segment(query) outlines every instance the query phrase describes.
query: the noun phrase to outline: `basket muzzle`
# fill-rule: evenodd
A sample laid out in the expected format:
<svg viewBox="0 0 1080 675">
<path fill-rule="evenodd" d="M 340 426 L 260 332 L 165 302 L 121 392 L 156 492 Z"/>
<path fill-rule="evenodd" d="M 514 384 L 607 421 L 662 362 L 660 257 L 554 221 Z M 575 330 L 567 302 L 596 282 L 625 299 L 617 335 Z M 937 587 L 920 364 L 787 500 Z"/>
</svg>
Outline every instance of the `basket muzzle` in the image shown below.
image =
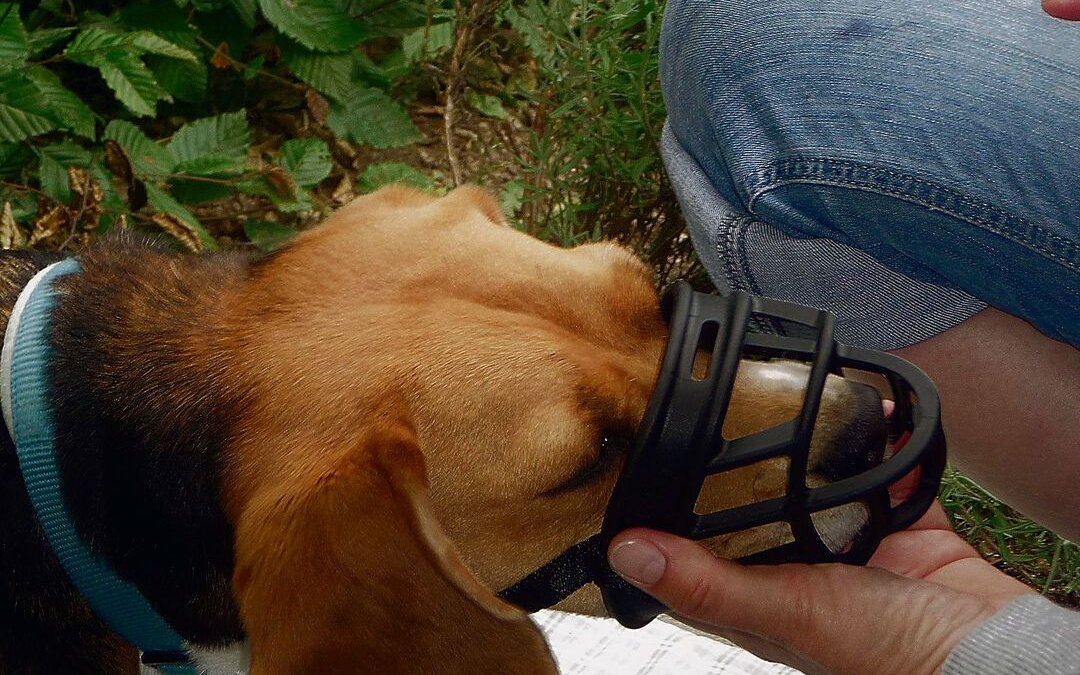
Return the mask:
<svg viewBox="0 0 1080 675">
<path fill-rule="evenodd" d="M 742 293 L 719 296 L 695 292 L 686 282 L 675 282 L 664 294 L 662 306 L 670 327 L 657 384 L 611 496 L 600 532 L 567 550 L 499 595 L 530 611 L 551 606 L 591 581 L 600 587 L 608 613 L 631 629 L 645 625 L 667 608 L 616 575 L 606 563 L 607 546 L 618 533 L 633 527 L 647 527 L 698 540 L 772 524 L 786 524 L 791 534 L 784 543 L 740 559 L 747 564 L 775 564 L 787 562 L 865 564 L 885 536 L 909 526 L 925 513 L 937 494 L 945 464 L 945 445 L 936 390 L 927 376 L 911 363 L 886 353 L 839 344 L 833 337 L 834 316 L 819 310 Z M 808 483 L 811 442 L 827 376 L 849 369 L 875 374 L 889 386 L 895 406 L 888 420 L 891 440 L 902 439 L 889 457 L 880 448 L 863 459 L 861 471 L 812 488 Z M 725 438 L 722 431 L 740 361 L 745 358 L 794 360 L 810 367 L 801 409 L 793 419 L 756 433 L 734 439 Z M 788 475 L 784 495 L 704 514 L 694 512 L 706 478 L 772 459 L 786 459 Z M 816 523 L 827 521 L 820 514 L 856 503 L 862 515 L 859 528 L 842 547 L 828 543 Z M 899 503 L 888 489 L 919 468 L 914 486 Z M 781 334 L 758 332 L 763 326 Z"/>
</svg>

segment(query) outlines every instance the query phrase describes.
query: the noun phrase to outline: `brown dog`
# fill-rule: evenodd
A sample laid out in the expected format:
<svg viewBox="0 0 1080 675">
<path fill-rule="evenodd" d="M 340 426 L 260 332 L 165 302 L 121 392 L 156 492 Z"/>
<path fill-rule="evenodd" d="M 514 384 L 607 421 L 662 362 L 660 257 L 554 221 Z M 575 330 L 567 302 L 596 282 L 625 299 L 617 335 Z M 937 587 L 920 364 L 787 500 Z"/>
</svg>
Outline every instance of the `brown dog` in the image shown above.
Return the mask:
<svg viewBox="0 0 1080 675">
<path fill-rule="evenodd" d="M 275 254 L 257 258 L 235 255 L 186 257 L 116 239 L 80 254 L 82 272 L 58 280 L 59 305 L 53 316 L 52 399 L 65 496 L 81 535 L 119 572 L 134 583 L 178 632 L 195 645 L 219 646 L 247 639 L 254 674 L 449 673 L 554 673 L 544 640 L 524 614 L 496 599 L 497 592 L 597 530 L 625 450 L 650 396 L 666 334 L 649 270 L 625 250 L 605 243 L 560 250 L 506 227 L 495 201 L 479 190 L 463 187 L 440 199 L 394 186 L 359 199 Z M 0 534 L 0 560 L 4 568 L 0 668 L 2 673 L 137 673 L 135 651 L 110 633 L 75 592 L 40 534 L 6 433 L 2 448 L 3 508 L 8 523 Z M 814 440 L 813 459 L 822 472 L 843 463 L 844 446 L 879 440 L 881 403 L 871 388 L 830 377 Z M 733 438 L 793 417 L 801 402 L 800 366 L 744 361 L 724 432 Z M 772 461 L 708 483 L 703 509 L 771 497 L 785 484 L 784 466 Z M 18 252 L 0 259 L 0 297 L 5 319 L 21 289 L 48 256 Z M 710 544 L 721 555 L 736 556 L 774 544 L 784 534 L 774 527 L 719 538 Z M 586 588 L 563 604 L 574 611 L 602 613 L 597 593 Z"/>
</svg>

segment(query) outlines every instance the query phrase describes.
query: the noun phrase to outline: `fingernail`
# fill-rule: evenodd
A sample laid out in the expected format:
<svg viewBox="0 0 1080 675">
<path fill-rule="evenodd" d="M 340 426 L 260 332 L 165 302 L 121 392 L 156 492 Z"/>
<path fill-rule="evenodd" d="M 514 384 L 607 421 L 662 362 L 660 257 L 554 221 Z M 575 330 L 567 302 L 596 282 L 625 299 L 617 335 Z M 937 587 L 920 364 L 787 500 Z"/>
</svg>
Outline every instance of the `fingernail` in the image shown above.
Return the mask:
<svg viewBox="0 0 1080 675">
<path fill-rule="evenodd" d="M 649 542 L 641 540 L 630 540 L 619 544 L 609 552 L 609 563 L 614 570 L 629 581 L 641 584 L 650 585 L 656 583 L 663 575 L 666 569 L 667 562 L 665 557 L 659 549 Z"/>
</svg>

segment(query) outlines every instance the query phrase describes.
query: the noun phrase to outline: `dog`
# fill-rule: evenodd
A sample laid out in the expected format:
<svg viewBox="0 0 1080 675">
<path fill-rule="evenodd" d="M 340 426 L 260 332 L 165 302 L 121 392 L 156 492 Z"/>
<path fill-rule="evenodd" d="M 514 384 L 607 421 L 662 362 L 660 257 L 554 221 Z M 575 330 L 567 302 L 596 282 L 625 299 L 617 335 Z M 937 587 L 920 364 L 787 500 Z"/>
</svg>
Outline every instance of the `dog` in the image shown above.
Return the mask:
<svg viewBox="0 0 1080 675">
<path fill-rule="evenodd" d="M 182 255 L 126 236 L 108 237 L 79 254 L 81 272 L 58 279 L 51 328 L 50 394 L 64 497 L 79 533 L 97 555 L 133 584 L 190 644 L 211 649 L 246 643 L 253 675 L 387 673 L 555 673 L 546 643 L 525 614 L 494 595 L 598 529 L 618 470 L 651 394 L 667 333 L 651 271 L 627 250 L 606 242 L 562 250 L 508 227 L 496 202 L 479 188 L 461 187 L 440 198 L 395 185 L 358 199 L 272 254 Z M 9 433 L 2 435 L 2 498 L 0 672 L 11 675 L 139 673 L 137 651 L 104 626 L 74 589 L 45 539 L 31 507 Z M 881 441 L 881 400 L 871 387 L 830 376 L 814 434 L 812 460 L 821 481 L 846 462 L 847 449 Z M 724 428 L 730 438 L 752 433 L 793 417 L 801 404 L 800 365 L 743 361 Z M 781 493 L 787 468 L 775 459 L 709 480 L 699 506 L 711 510 Z M 56 256 L 21 250 L 0 256 L 0 326 L 30 278 Z M 738 556 L 775 543 L 784 534 L 772 526 L 716 538 L 707 544 L 719 555 Z M 603 614 L 598 592 L 586 587 L 559 606 L 572 611 Z M 850 531 L 858 515 L 840 515 L 833 530 Z"/>
</svg>

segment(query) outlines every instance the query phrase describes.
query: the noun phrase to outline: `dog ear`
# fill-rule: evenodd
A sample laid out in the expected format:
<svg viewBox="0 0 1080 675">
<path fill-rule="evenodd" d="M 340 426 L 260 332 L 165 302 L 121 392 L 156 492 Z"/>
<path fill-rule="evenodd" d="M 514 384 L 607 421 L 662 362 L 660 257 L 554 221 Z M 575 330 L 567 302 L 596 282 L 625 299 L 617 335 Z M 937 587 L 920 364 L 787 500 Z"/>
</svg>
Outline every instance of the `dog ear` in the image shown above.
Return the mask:
<svg viewBox="0 0 1080 675">
<path fill-rule="evenodd" d="M 403 427 L 372 433 L 359 449 L 342 453 L 337 464 L 285 489 L 268 490 L 250 500 L 237 525 L 234 588 L 251 648 L 251 675 L 294 675 L 374 673 L 487 673 L 505 675 L 553 675 L 558 672 L 542 635 L 525 613 L 501 601 L 469 572 L 435 518 L 429 500 L 422 457 L 412 430 Z"/>
</svg>

